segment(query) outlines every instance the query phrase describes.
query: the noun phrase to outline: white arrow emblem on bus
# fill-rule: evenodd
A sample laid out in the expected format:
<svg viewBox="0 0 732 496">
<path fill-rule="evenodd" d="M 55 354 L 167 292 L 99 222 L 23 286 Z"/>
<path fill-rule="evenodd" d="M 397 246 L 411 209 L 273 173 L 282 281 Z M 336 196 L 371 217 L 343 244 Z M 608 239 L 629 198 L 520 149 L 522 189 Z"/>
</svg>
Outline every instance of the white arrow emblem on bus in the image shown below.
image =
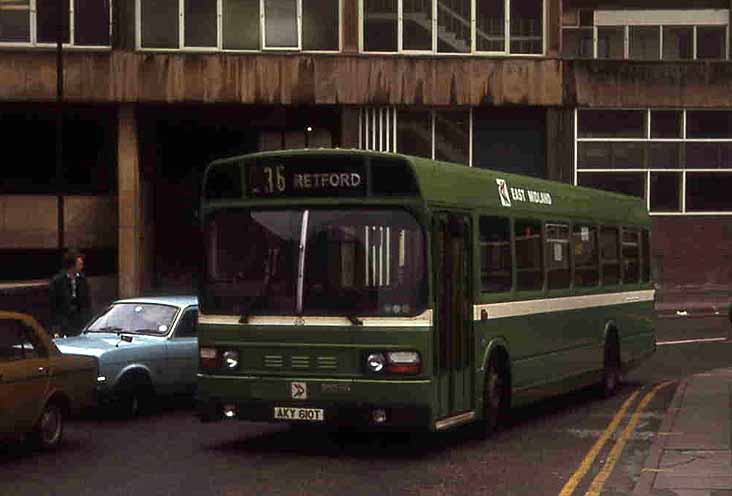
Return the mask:
<svg viewBox="0 0 732 496">
<path fill-rule="evenodd" d="M 498 186 L 498 190 L 500 199 L 502 206 L 507 207 L 511 207 L 511 198 L 510 198 L 507 186 L 506 181 L 502 179 L 495 179 Z"/>
<path fill-rule="evenodd" d="M 291 395 L 293 399 L 307 399 L 307 383 L 301 382 L 291 382 Z"/>
</svg>

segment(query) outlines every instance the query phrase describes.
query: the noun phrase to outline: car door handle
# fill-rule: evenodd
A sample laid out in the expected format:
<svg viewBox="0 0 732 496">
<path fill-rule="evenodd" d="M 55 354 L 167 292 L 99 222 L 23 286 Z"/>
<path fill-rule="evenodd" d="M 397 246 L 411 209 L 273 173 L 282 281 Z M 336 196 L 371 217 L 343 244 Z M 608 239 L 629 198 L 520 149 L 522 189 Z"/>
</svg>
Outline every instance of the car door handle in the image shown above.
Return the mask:
<svg viewBox="0 0 732 496">
<path fill-rule="evenodd" d="M 37 370 L 38 374 L 41 376 L 49 375 L 49 371 L 48 367 L 38 367 Z"/>
</svg>

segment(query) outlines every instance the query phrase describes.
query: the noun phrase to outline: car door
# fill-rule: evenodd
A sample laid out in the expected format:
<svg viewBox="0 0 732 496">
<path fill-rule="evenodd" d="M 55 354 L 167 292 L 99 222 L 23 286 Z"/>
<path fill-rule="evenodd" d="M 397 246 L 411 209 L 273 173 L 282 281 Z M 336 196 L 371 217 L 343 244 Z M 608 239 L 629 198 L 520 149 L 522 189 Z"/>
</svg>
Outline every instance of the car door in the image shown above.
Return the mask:
<svg viewBox="0 0 732 496">
<path fill-rule="evenodd" d="M 49 386 L 50 372 L 48 353 L 43 344 L 37 337 L 33 329 L 17 318 L 7 318 L 0 316 L 0 432 L 6 434 L 26 431 L 32 428 L 42 410 Z"/>
<path fill-rule="evenodd" d="M 167 348 L 167 354 L 168 368 L 175 377 L 174 389 L 178 391 L 192 391 L 196 381 L 198 348 L 195 330 L 198 314 L 198 307 L 189 307 L 184 310 L 166 344 Z"/>
</svg>

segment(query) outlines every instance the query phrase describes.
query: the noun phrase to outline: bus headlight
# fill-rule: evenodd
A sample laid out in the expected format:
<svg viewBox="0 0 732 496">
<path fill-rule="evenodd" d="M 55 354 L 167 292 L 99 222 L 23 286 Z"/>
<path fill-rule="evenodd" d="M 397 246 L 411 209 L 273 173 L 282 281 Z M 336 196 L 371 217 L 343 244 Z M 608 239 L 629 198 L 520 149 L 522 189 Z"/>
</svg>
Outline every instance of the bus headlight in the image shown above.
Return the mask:
<svg viewBox="0 0 732 496">
<path fill-rule="evenodd" d="M 225 368 L 229 370 L 233 370 L 239 367 L 239 355 L 238 351 L 228 350 L 223 353 L 223 360 Z"/>
<path fill-rule="evenodd" d="M 369 371 L 374 372 L 382 372 L 386 364 L 386 359 L 382 353 L 372 353 L 368 355 L 366 360 L 366 364 Z"/>
</svg>

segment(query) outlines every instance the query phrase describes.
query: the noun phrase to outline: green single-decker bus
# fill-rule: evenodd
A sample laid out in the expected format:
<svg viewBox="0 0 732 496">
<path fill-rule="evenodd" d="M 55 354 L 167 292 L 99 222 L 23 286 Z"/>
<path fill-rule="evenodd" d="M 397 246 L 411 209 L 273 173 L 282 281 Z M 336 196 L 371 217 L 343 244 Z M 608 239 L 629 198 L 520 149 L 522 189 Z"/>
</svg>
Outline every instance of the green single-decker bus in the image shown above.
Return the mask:
<svg viewBox="0 0 732 496">
<path fill-rule="evenodd" d="M 197 416 L 204 422 L 229 419 L 310 424 L 338 427 L 443 430 L 469 422 L 488 435 L 514 407 L 593 384 L 608 394 L 616 390 L 623 373 L 655 351 L 649 215 L 642 199 L 529 177 L 395 154 L 341 149 L 315 149 L 268 152 L 217 160 L 205 169 L 201 206 L 203 250 L 199 287 Z"/>
</svg>

